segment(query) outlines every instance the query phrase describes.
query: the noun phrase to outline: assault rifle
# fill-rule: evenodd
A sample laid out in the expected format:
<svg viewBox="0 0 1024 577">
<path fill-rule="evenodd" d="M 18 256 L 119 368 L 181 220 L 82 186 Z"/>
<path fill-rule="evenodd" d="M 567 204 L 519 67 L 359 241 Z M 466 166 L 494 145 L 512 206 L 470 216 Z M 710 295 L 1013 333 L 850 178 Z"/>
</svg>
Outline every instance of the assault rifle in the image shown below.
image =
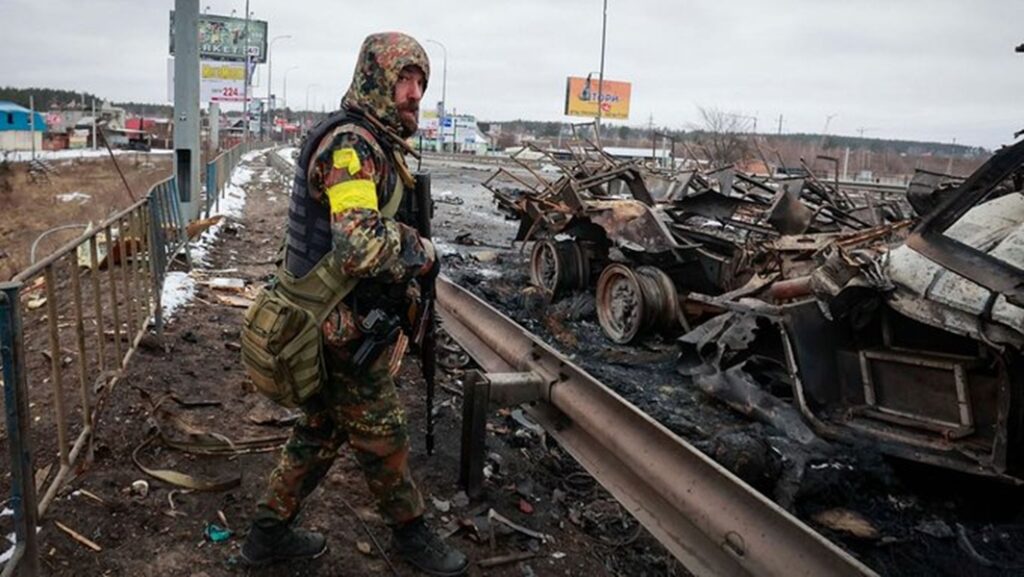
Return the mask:
<svg viewBox="0 0 1024 577">
<path fill-rule="evenodd" d="M 426 384 L 426 453 L 431 456 L 434 446 L 434 423 L 433 406 L 435 386 L 436 360 L 436 336 L 434 330 L 434 316 L 436 275 L 428 275 L 419 279 L 420 285 L 419 321 L 413 341 L 418 345 L 423 377 Z M 433 213 L 433 203 L 431 195 L 431 182 L 429 173 L 419 172 L 415 176 L 415 187 L 412 199 L 412 211 L 417 231 L 421 237 L 431 239 L 431 221 Z M 434 266 L 440 266 L 440 254 L 434 254 L 438 261 Z"/>
</svg>

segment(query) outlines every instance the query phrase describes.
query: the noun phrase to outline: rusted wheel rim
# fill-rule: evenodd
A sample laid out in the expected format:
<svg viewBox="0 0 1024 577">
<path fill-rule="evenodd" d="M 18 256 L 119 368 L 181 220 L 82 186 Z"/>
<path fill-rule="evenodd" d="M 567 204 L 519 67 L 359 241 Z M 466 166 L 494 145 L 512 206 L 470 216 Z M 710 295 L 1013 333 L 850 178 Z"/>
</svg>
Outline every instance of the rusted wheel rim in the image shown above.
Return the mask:
<svg viewBox="0 0 1024 577">
<path fill-rule="evenodd" d="M 680 316 L 681 312 L 677 290 L 671 278 L 662 270 L 651 266 L 641 266 L 636 269 L 636 274 L 642 278 L 641 287 L 645 298 L 647 317 L 650 321 L 652 328 L 664 331 L 671 331 L 681 326 Z"/>
<path fill-rule="evenodd" d="M 589 276 L 589 263 L 584 252 L 576 242 L 571 240 L 556 241 L 544 240 L 535 243 L 531 257 L 530 270 L 531 282 L 542 290 L 549 300 L 555 300 L 567 292 L 586 289 Z"/>
<path fill-rule="evenodd" d="M 600 277 L 597 284 L 596 299 L 598 319 L 604 333 L 614 342 L 624 344 L 633 340 L 639 333 L 644 323 L 644 313 L 645 305 L 643 291 L 635 272 L 625 265 L 614 263 L 605 268 Z"/>
<path fill-rule="evenodd" d="M 551 299 L 558 291 L 562 267 L 554 242 L 547 240 L 535 242 L 531 256 L 530 276 L 532 284 L 538 287 Z"/>
</svg>

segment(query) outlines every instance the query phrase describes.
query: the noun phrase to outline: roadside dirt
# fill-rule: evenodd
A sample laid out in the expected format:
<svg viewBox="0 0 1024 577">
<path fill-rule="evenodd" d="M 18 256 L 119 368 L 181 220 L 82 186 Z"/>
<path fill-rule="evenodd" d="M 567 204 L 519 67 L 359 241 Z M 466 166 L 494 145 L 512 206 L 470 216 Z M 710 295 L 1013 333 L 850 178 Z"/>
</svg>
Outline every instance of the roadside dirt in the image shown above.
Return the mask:
<svg viewBox="0 0 1024 577">
<path fill-rule="evenodd" d="M 84 226 L 54 232 L 40 241 L 36 249 L 37 258 L 48 254 L 83 232 L 85 225 L 91 221 L 95 223 L 130 205 L 132 201 L 108 156 L 49 162 L 56 172 L 45 178 L 32 178 L 27 162 L 9 163 L 0 172 L 0 204 L 4 217 L 0 223 L 0 280 L 7 280 L 30 264 L 30 248 L 39 235 L 59 225 L 80 224 Z M 171 169 L 171 154 L 130 153 L 117 155 L 118 162 L 136 199 L 141 198 L 153 184 L 169 176 Z"/>
</svg>

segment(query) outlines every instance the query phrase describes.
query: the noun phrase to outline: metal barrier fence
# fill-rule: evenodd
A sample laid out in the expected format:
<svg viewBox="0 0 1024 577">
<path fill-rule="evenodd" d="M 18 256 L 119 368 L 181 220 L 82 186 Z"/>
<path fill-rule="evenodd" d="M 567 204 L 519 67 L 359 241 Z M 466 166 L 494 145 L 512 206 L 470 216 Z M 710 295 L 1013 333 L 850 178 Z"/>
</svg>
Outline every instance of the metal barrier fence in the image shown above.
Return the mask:
<svg viewBox="0 0 1024 577">
<path fill-rule="evenodd" d="M 78 460 L 92 452 L 93 433 L 99 407 L 123 371 L 152 318 L 159 332 L 162 328 L 160 294 L 169 259 L 188 241 L 182 223 L 177 186 L 173 177 L 154 185 L 142 199 L 99 224 L 0 286 L 0 364 L 2 371 L 7 441 L 11 456 L 11 496 L 6 506 L 13 510 L 16 540 L 13 553 L 1 575 L 10 576 L 20 564 L 26 575 L 39 574 L 36 534 L 37 519 L 43 515 Z M 57 454 L 59 467 L 52 479 L 41 487 L 42 497 L 37 499 L 34 460 L 47 461 Z M 81 411 L 66 404 L 77 388 Z M 44 409 L 32 420 L 29 405 Z M 49 399 L 45 390 L 48 383 L 53 395 Z M 28 356 L 29 351 L 43 354 Z"/>
</svg>

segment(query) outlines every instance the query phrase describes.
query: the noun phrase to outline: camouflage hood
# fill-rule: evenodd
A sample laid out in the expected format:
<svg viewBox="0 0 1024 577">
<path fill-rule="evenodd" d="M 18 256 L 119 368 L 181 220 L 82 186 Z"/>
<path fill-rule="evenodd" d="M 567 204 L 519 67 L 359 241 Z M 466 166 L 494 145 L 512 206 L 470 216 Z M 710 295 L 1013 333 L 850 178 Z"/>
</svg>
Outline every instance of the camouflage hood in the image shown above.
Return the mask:
<svg viewBox="0 0 1024 577">
<path fill-rule="evenodd" d="M 342 105 L 354 105 L 363 111 L 374 116 L 386 126 L 405 137 L 411 136 L 402 126 L 394 99 L 394 89 L 402 69 L 412 64 L 422 70 L 425 80 L 429 79 L 429 60 L 425 51 L 417 41 L 408 35 L 398 32 L 386 32 L 369 35 L 363 42 L 357 62 L 351 85 L 342 100 Z"/>
</svg>

